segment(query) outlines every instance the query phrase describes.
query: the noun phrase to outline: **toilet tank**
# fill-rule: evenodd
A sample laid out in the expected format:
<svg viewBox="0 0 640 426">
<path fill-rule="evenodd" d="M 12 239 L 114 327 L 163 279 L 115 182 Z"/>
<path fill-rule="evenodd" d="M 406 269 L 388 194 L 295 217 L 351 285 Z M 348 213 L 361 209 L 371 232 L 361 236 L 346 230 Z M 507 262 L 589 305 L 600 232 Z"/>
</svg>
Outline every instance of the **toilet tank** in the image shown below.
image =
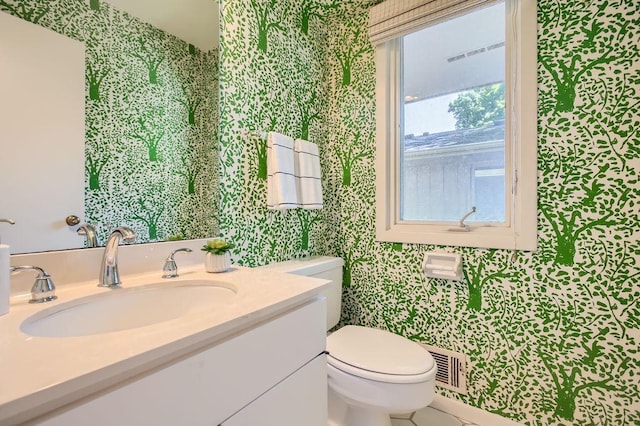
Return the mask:
<svg viewBox="0 0 640 426">
<path fill-rule="evenodd" d="M 339 322 L 341 310 L 342 290 L 342 267 L 344 263 L 343 259 L 335 257 L 323 256 L 312 256 L 304 258 L 286 261 L 272 263 L 262 267 L 282 272 L 311 277 L 326 279 L 331 281 L 330 285 L 319 294 L 327 298 L 327 330 L 331 329 Z"/>
</svg>

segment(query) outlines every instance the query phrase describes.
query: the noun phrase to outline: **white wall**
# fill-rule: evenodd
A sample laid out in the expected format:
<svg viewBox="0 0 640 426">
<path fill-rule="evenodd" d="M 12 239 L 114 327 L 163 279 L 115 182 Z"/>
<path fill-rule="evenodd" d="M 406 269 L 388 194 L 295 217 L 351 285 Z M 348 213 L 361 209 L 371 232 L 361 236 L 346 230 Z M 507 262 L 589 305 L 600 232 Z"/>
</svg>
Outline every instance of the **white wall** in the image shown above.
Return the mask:
<svg viewBox="0 0 640 426">
<path fill-rule="evenodd" d="M 64 222 L 67 215 L 84 216 L 85 65 L 84 60 L 84 47 L 82 43 L 4 13 L 0 12 L 0 78 L 0 216 L 16 220 L 15 226 L 3 226 L 0 232 L 2 242 L 11 245 L 11 253 L 19 253 L 81 247 L 85 240 Z"/>
</svg>

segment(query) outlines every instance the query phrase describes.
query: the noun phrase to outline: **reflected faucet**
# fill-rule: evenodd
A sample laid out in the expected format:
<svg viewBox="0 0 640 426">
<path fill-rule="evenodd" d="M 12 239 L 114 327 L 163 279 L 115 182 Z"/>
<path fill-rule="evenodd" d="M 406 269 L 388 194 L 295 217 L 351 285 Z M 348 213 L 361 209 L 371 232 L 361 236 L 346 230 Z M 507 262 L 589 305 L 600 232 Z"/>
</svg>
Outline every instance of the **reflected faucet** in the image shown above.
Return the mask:
<svg viewBox="0 0 640 426">
<path fill-rule="evenodd" d="M 87 223 L 80 225 L 76 232 L 77 234 L 82 236 L 86 236 L 87 244 L 87 248 L 91 248 L 98 247 L 98 243 L 96 231 L 94 226 L 90 224 Z"/>
<path fill-rule="evenodd" d="M 121 240 L 127 243 L 134 242 L 137 236 L 131 229 L 125 226 L 120 226 L 111 233 L 106 244 L 103 257 L 101 264 L 100 279 L 98 286 L 114 288 L 120 286 L 121 282 L 119 278 L 117 261 L 118 247 Z"/>
</svg>

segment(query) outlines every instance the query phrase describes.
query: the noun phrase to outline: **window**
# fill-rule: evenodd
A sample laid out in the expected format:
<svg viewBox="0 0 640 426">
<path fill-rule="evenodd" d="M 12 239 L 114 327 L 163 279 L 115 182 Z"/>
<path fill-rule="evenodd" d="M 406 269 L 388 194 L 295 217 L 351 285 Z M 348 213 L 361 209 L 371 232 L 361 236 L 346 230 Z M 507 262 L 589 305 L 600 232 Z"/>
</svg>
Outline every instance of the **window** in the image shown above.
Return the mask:
<svg viewBox="0 0 640 426">
<path fill-rule="evenodd" d="M 377 88 L 376 223 L 377 239 L 381 241 L 536 250 L 536 19 L 535 0 L 432 0 L 416 1 L 388 0 L 371 10 L 370 36 L 376 47 Z"/>
</svg>

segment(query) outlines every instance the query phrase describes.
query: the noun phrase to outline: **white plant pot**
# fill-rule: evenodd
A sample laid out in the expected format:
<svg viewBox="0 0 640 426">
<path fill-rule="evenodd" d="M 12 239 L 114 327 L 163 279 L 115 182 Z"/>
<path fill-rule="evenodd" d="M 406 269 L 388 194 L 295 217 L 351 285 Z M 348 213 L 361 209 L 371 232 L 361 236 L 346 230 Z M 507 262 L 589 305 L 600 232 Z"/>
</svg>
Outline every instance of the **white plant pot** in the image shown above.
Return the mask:
<svg viewBox="0 0 640 426">
<path fill-rule="evenodd" d="M 226 251 L 223 255 L 218 255 L 211 253 L 206 253 L 205 260 L 205 268 L 207 272 L 212 273 L 218 273 L 227 271 L 231 266 L 230 253 Z"/>
</svg>

